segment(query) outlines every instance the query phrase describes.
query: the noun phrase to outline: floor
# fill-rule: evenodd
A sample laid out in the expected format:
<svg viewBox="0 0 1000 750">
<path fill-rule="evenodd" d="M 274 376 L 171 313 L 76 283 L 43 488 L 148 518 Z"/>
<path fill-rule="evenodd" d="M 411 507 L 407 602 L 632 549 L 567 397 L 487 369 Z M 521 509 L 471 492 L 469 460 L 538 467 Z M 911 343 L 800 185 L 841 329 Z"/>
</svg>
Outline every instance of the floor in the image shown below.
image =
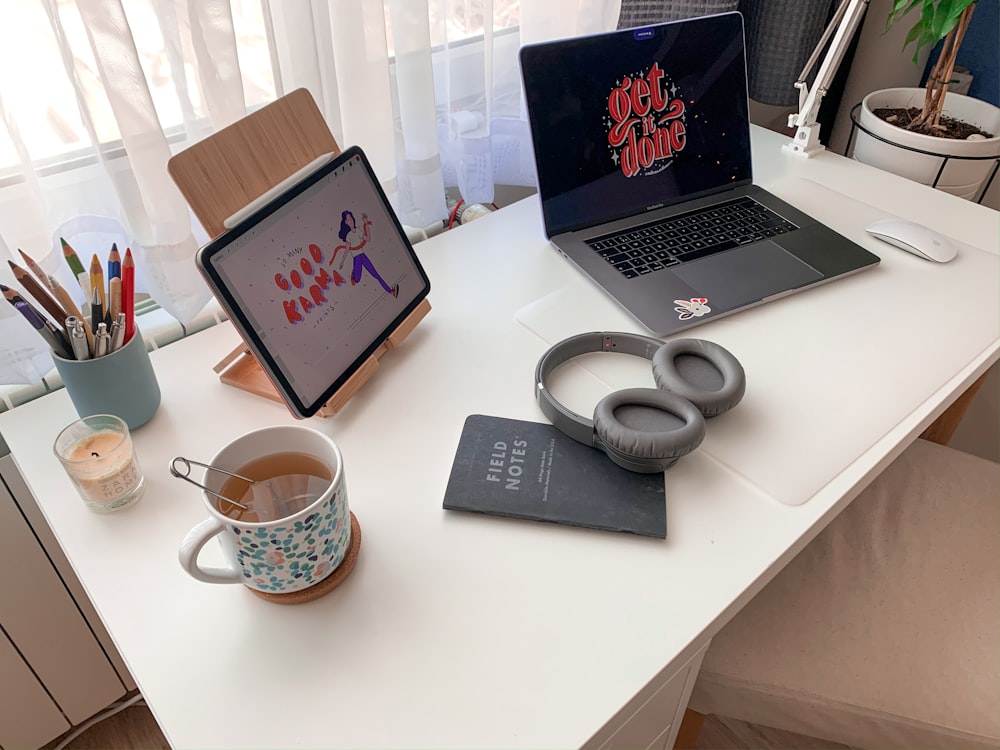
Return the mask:
<svg viewBox="0 0 1000 750">
<path fill-rule="evenodd" d="M 853 750 L 844 745 L 816 739 L 730 719 L 709 715 L 706 719 L 698 738 L 697 750 Z M 65 746 L 65 750 L 169 750 L 169 746 L 148 709 L 140 704 L 128 708 L 95 725 Z M 59 744 L 58 739 L 44 750 L 54 750 Z"/>
<path fill-rule="evenodd" d="M 813 738 L 780 730 L 713 715 L 708 715 L 698 737 L 697 750 L 857 750 L 844 744 Z"/>
</svg>

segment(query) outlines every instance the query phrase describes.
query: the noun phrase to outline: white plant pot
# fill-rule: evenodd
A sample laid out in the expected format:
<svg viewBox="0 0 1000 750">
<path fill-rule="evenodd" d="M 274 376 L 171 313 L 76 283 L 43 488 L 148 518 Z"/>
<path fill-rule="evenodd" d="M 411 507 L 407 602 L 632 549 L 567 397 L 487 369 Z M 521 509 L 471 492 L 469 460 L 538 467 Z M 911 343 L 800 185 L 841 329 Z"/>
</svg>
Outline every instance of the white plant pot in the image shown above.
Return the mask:
<svg viewBox="0 0 1000 750">
<path fill-rule="evenodd" d="M 885 107 L 894 108 L 923 107 L 924 88 L 892 88 L 873 92 L 864 98 L 860 109 L 858 129 L 853 156 L 859 161 L 928 185 L 933 185 L 944 162 L 945 166 L 937 183 L 937 188 L 969 200 L 978 200 L 983 185 L 996 167 L 996 157 L 1000 157 L 1000 108 L 984 101 L 950 92 L 946 95 L 944 113 L 993 134 L 992 138 L 980 140 L 959 140 L 940 138 L 912 132 L 890 124 L 875 116 L 872 110 Z M 946 157 L 995 157 L 980 160 L 957 158 L 946 159 Z"/>
</svg>

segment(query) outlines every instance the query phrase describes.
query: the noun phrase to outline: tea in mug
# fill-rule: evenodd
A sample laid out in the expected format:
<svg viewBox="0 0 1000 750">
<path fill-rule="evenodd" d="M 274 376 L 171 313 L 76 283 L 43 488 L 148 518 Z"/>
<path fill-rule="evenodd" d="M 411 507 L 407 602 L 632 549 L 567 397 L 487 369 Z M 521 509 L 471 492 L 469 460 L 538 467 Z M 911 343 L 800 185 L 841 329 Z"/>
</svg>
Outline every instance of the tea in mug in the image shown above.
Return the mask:
<svg viewBox="0 0 1000 750">
<path fill-rule="evenodd" d="M 253 484 L 236 477 L 228 477 L 219 492 L 223 497 L 245 506 L 246 510 L 220 499 L 216 499 L 216 506 L 220 513 L 232 519 L 250 523 L 274 521 L 294 515 L 316 501 L 330 486 L 333 479 L 330 468 L 324 463 L 313 456 L 296 452 L 269 454 L 253 460 L 232 472 L 253 480 Z"/>
</svg>

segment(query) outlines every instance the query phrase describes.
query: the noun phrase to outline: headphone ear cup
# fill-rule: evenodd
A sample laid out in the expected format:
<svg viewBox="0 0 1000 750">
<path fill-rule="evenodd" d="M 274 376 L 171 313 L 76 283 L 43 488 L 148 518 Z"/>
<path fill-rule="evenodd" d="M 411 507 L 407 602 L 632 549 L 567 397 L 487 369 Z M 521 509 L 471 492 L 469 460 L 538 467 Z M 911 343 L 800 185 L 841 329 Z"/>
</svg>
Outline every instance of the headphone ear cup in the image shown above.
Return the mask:
<svg viewBox="0 0 1000 750">
<path fill-rule="evenodd" d="M 632 388 L 611 393 L 596 405 L 594 415 L 594 430 L 599 445 L 615 463 L 629 470 L 642 473 L 663 472 L 681 457 L 696 449 L 706 435 L 703 415 L 691 402 L 675 394 L 653 389 Z"/>
<path fill-rule="evenodd" d="M 699 339 L 680 339 L 666 343 L 656 351 L 652 359 L 654 380 L 659 388 L 680 395 L 694 404 L 707 419 L 721 414 L 737 405 L 745 393 L 745 373 L 739 362 L 729 351 L 715 343 Z"/>
</svg>

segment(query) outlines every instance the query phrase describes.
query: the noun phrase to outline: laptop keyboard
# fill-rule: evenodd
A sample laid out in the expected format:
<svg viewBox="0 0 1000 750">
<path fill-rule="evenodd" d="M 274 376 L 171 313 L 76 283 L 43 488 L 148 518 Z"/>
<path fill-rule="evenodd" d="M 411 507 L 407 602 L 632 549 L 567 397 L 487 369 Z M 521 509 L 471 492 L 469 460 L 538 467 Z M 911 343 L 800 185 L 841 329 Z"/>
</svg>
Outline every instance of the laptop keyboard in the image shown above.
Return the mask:
<svg viewBox="0 0 1000 750">
<path fill-rule="evenodd" d="M 673 216 L 664 220 L 588 240 L 587 244 L 627 278 L 634 278 L 663 268 L 710 255 L 781 234 L 798 227 L 749 197 L 742 197 L 703 209 Z"/>
</svg>

